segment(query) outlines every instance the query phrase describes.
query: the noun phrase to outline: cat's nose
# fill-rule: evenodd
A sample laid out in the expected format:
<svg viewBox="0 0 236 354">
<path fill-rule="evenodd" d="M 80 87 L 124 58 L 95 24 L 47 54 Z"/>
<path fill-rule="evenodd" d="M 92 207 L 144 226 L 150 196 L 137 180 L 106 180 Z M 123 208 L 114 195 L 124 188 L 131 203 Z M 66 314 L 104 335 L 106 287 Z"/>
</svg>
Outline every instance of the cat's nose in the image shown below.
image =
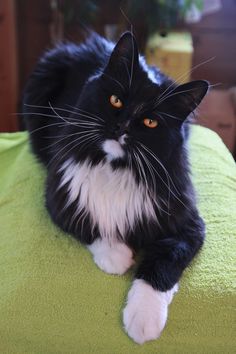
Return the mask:
<svg viewBox="0 0 236 354">
<path fill-rule="evenodd" d="M 129 123 L 127 122 L 120 122 L 122 123 L 118 123 L 117 126 L 116 130 L 115 132 L 117 137 L 120 137 L 121 135 L 128 134 L 130 130 Z"/>
</svg>

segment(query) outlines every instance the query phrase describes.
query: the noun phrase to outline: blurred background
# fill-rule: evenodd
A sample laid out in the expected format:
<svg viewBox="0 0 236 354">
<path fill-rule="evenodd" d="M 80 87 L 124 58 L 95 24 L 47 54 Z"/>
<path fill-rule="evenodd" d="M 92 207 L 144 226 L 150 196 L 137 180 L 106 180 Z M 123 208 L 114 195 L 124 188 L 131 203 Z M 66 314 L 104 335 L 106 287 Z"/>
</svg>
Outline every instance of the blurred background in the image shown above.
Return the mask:
<svg viewBox="0 0 236 354">
<path fill-rule="evenodd" d="M 236 0 L 95 0 L 0 0 L 0 132 L 11 132 L 24 129 L 21 114 L 21 99 L 24 86 L 38 59 L 46 49 L 50 48 L 59 41 L 67 40 L 79 43 L 85 39 L 89 28 L 112 40 L 116 41 L 122 32 L 132 28 L 138 42 L 141 53 L 145 55 L 149 64 L 159 66 L 164 72 L 172 77 L 179 83 L 197 79 L 207 79 L 212 86 L 209 93 L 202 103 L 199 109 L 199 123 L 216 131 L 222 138 L 232 154 L 236 157 Z"/>
</svg>

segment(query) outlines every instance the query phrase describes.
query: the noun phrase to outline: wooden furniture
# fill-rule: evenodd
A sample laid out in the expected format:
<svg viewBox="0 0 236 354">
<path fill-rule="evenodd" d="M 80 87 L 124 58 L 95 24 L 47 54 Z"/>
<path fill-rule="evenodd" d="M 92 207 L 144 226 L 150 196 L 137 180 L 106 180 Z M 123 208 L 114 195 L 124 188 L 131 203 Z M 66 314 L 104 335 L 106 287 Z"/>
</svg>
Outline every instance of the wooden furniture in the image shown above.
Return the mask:
<svg viewBox="0 0 236 354">
<path fill-rule="evenodd" d="M 229 0 L 225 1 L 222 1 L 222 8 L 218 12 L 204 16 L 200 22 L 190 26 L 189 29 L 192 35 L 193 39 L 194 52 L 193 59 L 193 67 L 211 58 L 214 59 L 213 60 L 197 68 L 192 74 L 192 79 L 201 79 L 203 78 L 207 80 L 212 84 L 219 84 L 219 88 L 227 88 L 236 85 L 236 67 L 235 63 L 236 53 L 236 4 L 236 0 Z"/>
<path fill-rule="evenodd" d="M 21 95 L 27 80 L 34 68 L 38 59 L 46 49 L 50 47 L 51 43 L 50 34 L 50 24 L 52 19 L 51 16 L 50 1 L 42 0 L 43 1 L 33 0 L 16 0 L 16 23 L 17 31 L 18 51 L 19 73 L 19 91 Z"/>
<path fill-rule="evenodd" d="M 18 93 L 18 78 L 17 55 L 16 37 L 15 16 L 15 4 L 14 0 L 1 0 L 0 3 L 0 70 L 0 131 L 15 131 L 18 129 L 18 125 L 16 117 Z"/>
</svg>

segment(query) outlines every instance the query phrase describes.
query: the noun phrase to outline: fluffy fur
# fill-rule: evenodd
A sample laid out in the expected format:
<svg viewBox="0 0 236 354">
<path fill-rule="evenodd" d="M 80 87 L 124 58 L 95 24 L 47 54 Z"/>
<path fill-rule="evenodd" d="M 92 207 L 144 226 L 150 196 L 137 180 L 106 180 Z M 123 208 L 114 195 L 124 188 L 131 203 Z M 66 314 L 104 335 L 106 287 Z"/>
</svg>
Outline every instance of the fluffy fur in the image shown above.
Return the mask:
<svg viewBox="0 0 236 354">
<path fill-rule="evenodd" d="M 183 272 L 203 244 L 204 236 L 204 224 L 198 213 L 193 188 L 190 177 L 186 143 L 189 129 L 188 118 L 207 92 L 208 84 L 204 80 L 177 85 L 158 70 L 147 66 L 144 59 L 139 56 L 136 42 L 132 34 L 128 32 L 121 37 L 116 46 L 95 34 L 83 45 L 62 44 L 46 53 L 40 60 L 27 85 L 24 96 L 24 112 L 33 150 L 48 171 L 46 191 L 46 205 L 52 220 L 64 230 L 88 246 L 97 265 L 106 272 L 122 274 L 133 264 L 133 252 L 143 251 L 135 275 L 135 279 L 124 315 L 125 328 L 129 335 L 139 343 L 158 337 L 167 319 L 160 314 L 167 313 L 167 301 L 162 301 L 178 282 Z M 115 95 L 122 101 L 122 107 L 116 108 L 110 102 L 111 95 Z M 157 127 L 149 128 L 144 123 L 145 119 L 157 121 Z M 142 316 L 142 311 L 147 307 L 152 316 Z"/>
<path fill-rule="evenodd" d="M 177 284 L 171 289 L 165 292 L 156 291 L 148 284 L 142 280 L 135 280 L 128 294 L 127 304 L 123 313 L 124 325 L 131 338 L 138 343 L 141 344 L 149 340 L 155 339 L 159 337 L 166 323 L 168 312 L 168 306 L 171 302 L 175 293 L 179 289 Z"/>
<path fill-rule="evenodd" d="M 125 273 L 134 263 L 133 254 L 132 250 L 124 243 L 119 242 L 115 240 L 111 241 L 104 238 L 99 238 L 91 244 L 88 248 L 94 257 L 94 261 L 98 267 L 107 273 L 112 274 L 117 274 L 121 275 Z"/>
<path fill-rule="evenodd" d="M 101 237 L 111 242 L 117 238 L 117 233 L 124 241 L 128 232 L 135 229 L 136 220 L 150 219 L 155 220 L 155 213 L 151 198 L 148 195 L 143 184 L 137 184 L 132 173 L 129 169 L 119 169 L 113 170 L 110 163 L 105 161 L 90 167 L 90 161 L 85 160 L 83 163 L 76 163 L 70 158 L 62 166 L 59 171 L 62 171 L 62 176 L 58 191 L 60 194 L 60 190 L 63 186 L 68 185 L 68 198 L 65 209 L 75 202 L 77 206 L 74 216 L 75 220 L 77 215 L 84 214 L 90 216 L 90 226 L 92 231 L 97 227 Z"/>
</svg>

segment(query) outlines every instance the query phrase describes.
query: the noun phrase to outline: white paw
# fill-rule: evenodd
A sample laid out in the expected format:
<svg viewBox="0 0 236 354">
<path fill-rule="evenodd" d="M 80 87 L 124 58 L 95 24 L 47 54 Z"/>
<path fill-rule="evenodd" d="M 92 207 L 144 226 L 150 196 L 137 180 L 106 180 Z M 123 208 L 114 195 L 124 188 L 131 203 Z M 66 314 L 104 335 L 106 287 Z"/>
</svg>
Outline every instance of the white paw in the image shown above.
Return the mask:
<svg viewBox="0 0 236 354">
<path fill-rule="evenodd" d="M 119 274 L 119 275 L 123 274 L 134 264 L 133 255 L 132 251 L 125 244 L 117 242 L 110 245 L 106 240 L 98 239 L 93 243 L 88 248 L 94 257 L 94 261 L 100 269 L 107 273 L 112 274 Z"/>
<path fill-rule="evenodd" d="M 179 289 L 177 284 L 170 290 L 166 292 L 162 292 L 155 290 L 143 280 L 135 280 L 128 294 L 128 299 L 127 304 L 123 312 L 123 320 L 125 329 L 128 334 L 136 343 L 141 344 L 147 341 L 157 339 L 160 335 L 166 323 L 168 311 L 168 305 L 172 300 L 174 293 Z"/>
</svg>

